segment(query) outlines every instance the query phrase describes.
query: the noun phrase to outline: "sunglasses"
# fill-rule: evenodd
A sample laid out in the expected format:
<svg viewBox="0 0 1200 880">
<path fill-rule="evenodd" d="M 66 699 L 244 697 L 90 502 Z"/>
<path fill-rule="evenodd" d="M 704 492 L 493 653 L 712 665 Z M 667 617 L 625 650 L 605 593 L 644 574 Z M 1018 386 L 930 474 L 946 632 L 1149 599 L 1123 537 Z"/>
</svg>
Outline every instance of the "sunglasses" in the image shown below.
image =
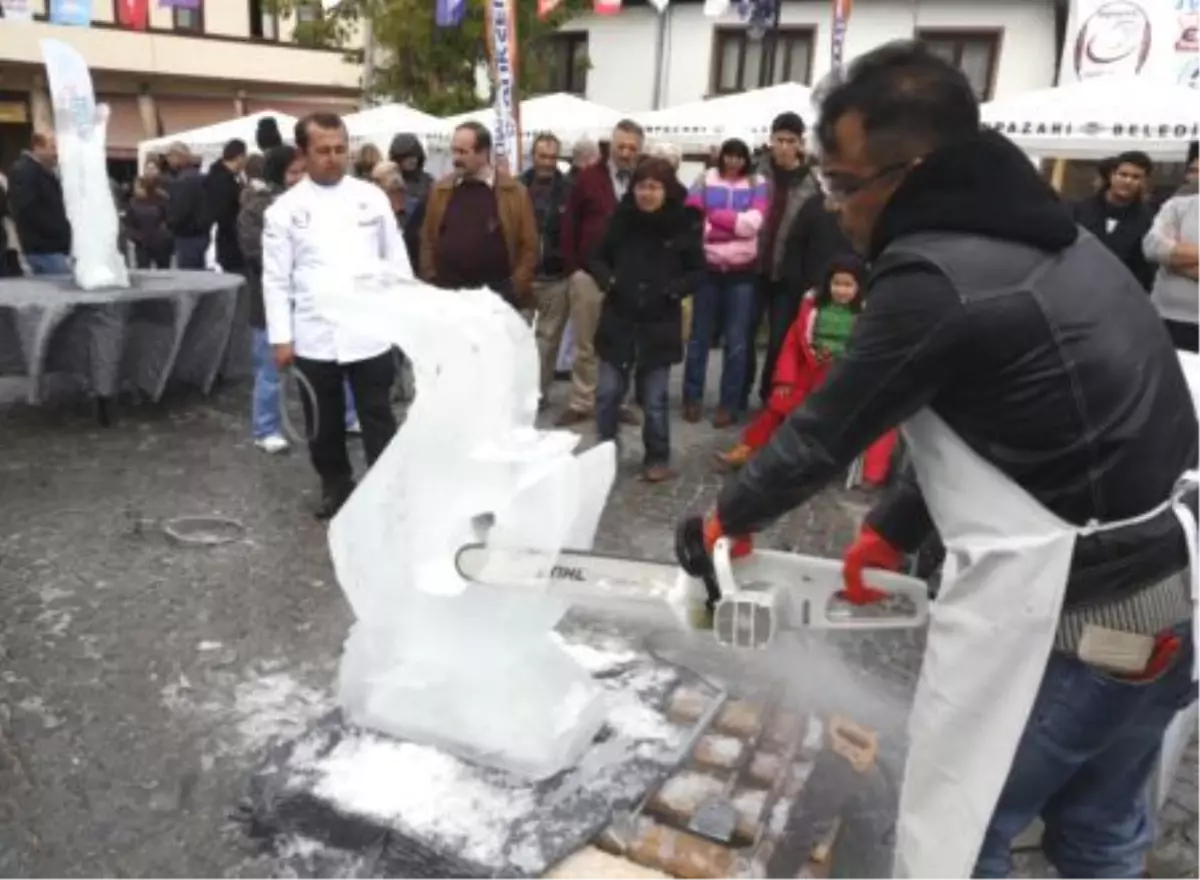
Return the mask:
<svg viewBox="0 0 1200 880">
<path fill-rule="evenodd" d="M 860 176 L 847 173 L 817 171 L 818 182 L 827 196 L 838 200 L 849 198 L 861 192 L 879 181 L 910 167 L 911 161 L 900 161 L 885 165 L 870 175 Z"/>
</svg>

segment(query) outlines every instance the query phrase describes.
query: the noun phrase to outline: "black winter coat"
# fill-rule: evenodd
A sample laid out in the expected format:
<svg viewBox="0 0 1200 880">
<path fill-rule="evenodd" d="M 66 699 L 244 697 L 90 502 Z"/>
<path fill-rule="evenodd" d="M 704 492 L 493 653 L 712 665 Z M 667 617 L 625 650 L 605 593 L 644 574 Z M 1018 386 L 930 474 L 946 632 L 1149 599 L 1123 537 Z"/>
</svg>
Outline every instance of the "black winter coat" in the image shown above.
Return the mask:
<svg viewBox="0 0 1200 880">
<path fill-rule="evenodd" d="M 1073 208 L 1074 220 L 1102 241 L 1126 266 L 1147 292 L 1152 288 L 1157 268 L 1145 259 L 1142 243 L 1153 222 L 1154 214 L 1148 206 L 1140 201 L 1124 206 L 1109 205 L 1103 191 L 1074 204 Z M 1110 233 L 1108 228 L 1109 218 L 1117 221 Z"/>
<path fill-rule="evenodd" d="M 238 176 L 219 160 L 209 170 L 204 182 L 205 220 L 216 225 L 215 245 L 217 262 L 226 272 L 240 272 L 244 266 L 244 260 L 238 240 L 237 222 L 240 209 L 240 197 L 242 186 Z"/>
<path fill-rule="evenodd" d="M 539 237 L 539 257 L 536 274 L 540 278 L 556 278 L 565 275 L 565 263 L 561 251 L 561 220 L 570 189 L 570 183 L 566 175 L 556 171 L 548 194 L 548 199 L 541 203 L 534 197 L 534 184 L 533 170 L 529 169 L 523 174 L 521 179 L 530 195 L 534 208 Z"/>
<path fill-rule="evenodd" d="M 781 273 L 785 291 L 798 302 L 806 292 L 815 288 L 824 280 L 826 268 L 832 259 L 852 252 L 852 246 L 839 226 L 836 213 L 826 210 L 824 196 L 819 193 L 806 200 L 797 213 L 787 235 L 782 258 Z"/>
<path fill-rule="evenodd" d="M 706 264 L 698 228 L 693 217 L 678 198 L 668 198 L 662 209 L 651 214 L 637 209 L 632 190 L 621 201 L 596 252 L 587 263 L 587 271 L 606 294 L 594 343 L 599 358 L 623 368 L 636 362 L 640 369 L 652 369 L 678 363 L 682 358 L 682 328 L 681 301 L 698 287 L 705 275 Z"/>
<path fill-rule="evenodd" d="M 978 454 L 1063 520 L 1080 526 L 1089 521 L 1113 522 L 1144 513 L 1168 497 L 1180 473 L 1197 466 L 1197 416 L 1177 354 L 1153 306 L 1114 256 L 1076 225 L 1069 211 L 1014 144 L 991 132 L 926 156 L 897 189 L 878 219 L 867 255 L 872 264 L 864 309 L 856 321 L 846 350 L 824 381 L 774 433 L 769 443 L 725 485 L 718 502 L 718 517 L 729 534 L 753 533 L 817 493 L 884 432 L 929 406 Z M 1168 511 L 1141 525 L 1078 538 L 1067 591 L 1067 603 L 1105 598 L 1160 581 L 1187 565 L 1186 551 L 1177 519 Z M 917 549 L 933 526 L 918 486 L 907 474 L 890 489 L 867 520 L 885 539 L 908 552 Z"/>
<path fill-rule="evenodd" d="M 72 231 L 66 212 L 61 182 L 58 177 L 27 153 L 22 155 L 14 165 L 9 176 L 9 200 L 22 251 L 29 254 L 71 254 Z"/>
<path fill-rule="evenodd" d="M 173 236 L 183 238 L 208 237 L 212 223 L 205 211 L 204 178 L 196 166 L 187 166 L 170 176 L 166 185 L 168 197 L 167 217 L 168 227 Z"/>
</svg>

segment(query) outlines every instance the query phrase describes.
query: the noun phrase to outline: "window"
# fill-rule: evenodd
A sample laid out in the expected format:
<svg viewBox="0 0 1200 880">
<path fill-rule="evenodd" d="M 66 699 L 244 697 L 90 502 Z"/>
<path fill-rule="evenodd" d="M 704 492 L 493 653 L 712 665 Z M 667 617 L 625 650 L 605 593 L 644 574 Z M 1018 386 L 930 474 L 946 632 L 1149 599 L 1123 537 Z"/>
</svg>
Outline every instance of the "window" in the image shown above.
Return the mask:
<svg viewBox="0 0 1200 880">
<path fill-rule="evenodd" d="M 813 33 L 812 29 L 781 28 L 767 34 L 760 40 L 751 39 L 745 29 L 718 29 L 715 35 L 712 87 L 712 94 L 729 94 L 786 82 L 806 84 L 810 81 L 813 50 Z"/>
<path fill-rule="evenodd" d="M 202 0 L 193 7 L 185 7 L 177 5 L 172 7 L 172 24 L 175 31 L 200 34 L 204 29 Z"/>
<path fill-rule="evenodd" d="M 271 10 L 267 0 L 249 0 L 249 21 L 250 37 L 257 40 L 274 41 L 279 41 L 279 14 Z"/>
<path fill-rule="evenodd" d="M 993 92 L 1001 38 L 1000 32 L 972 32 L 918 31 L 916 37 L 936 54 L 953 64 L 964 73 L 974 89 L 977 97 L 982 101 L 990 100 Z"/>
<path fill-rule="evenodd" d="M 581 96 L 586 96 L 588 65 L 588 33 L 562 32 L 548 36 L 545 53 L 547 70 L 547 92 L 565 92 Z"/>
</svg>

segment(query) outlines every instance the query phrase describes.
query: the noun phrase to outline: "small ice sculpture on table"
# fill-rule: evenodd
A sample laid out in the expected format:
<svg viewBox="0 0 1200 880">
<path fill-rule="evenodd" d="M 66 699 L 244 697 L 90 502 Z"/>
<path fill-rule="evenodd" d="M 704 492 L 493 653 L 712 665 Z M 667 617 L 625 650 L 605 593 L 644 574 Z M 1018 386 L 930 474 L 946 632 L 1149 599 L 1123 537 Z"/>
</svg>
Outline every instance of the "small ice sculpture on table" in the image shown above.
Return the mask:
<svg viewBox="0 0 1200 880">
<path fill-rule="evenodd" d="M 86 62 L 74 48 L 58 40 L 42 39 L 41 46 L 51 95 L 65 208 L 72 228 L 72 248 L 75 281 L 84 290 L 130 286 L 127 266 L 118 249 L 119 226 L 117 213 L 109 183 L 106 160 L 107 105 L 96 105 L 91 78 Z"/>
<path fill-rule="evenodd" d="M 463 582 L 454 565 L 456 549 L 476 539 L 477 517 L 492 513 L 488 542 L 516 581 L 529 584 L 534 572 L 547 572 L 562 547 L 590 548 L 615 474 L 615 452 L 608 442 L 575 457 L 577 434 L 537 431 L 538 363 L 532 331 L 512 308 L 488 290 L 445 291 L 408 278 L 362 278 L 351 292 L 343 282 L 319 306 L 323 313 L 355 331 L 397 344 L 415 364 L 416 398 L 401 429 L 330 526 L 330 544 L 336 574 L 356 616 L 340 667 L 339 697 L 348 720 L 398 737 L 435 745 L 469 760 L 535 778 L 545 778 L 575 763 L 600 729 L 606 713 L 601 689 L 551 635 L 567 606 L 535 586 L 510 591 Z"/>
</svg>

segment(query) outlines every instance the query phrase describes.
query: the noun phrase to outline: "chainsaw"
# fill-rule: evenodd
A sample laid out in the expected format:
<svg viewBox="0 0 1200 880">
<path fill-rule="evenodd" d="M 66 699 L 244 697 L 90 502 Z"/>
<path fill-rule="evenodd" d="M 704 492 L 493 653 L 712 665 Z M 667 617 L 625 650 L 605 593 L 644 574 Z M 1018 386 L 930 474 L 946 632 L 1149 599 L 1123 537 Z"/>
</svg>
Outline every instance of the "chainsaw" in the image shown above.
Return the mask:
<svg viewBox="0 0 1200 880">
<path fill-rule="evenodd" d="M 888 598 L 870 605 L 853 605 L 841 597 L 843 582 L 841 562 L 783 551 L 755 550 L 745 557 L 731 558 L 732 541 L 723 537 L 713 546 L 711 570 L 690 574 L 675 564 L 565 549 L 557 554 L 474 543 L 462 546 L 456 554 L 457 573 L 468 582 L 502 588 L 537 589 L 589 610 L 646 617 L 668 612 L 691 629 L 711 630 L 719 645 L 760 650 L 773 643 L 779 633 L 812 630 L 863 630 L 916 628 L 927 623 L 929 596 L 925 581 L 888 571 L 871 571 L 872 586 L 888 593 Z"/>
</svg>

